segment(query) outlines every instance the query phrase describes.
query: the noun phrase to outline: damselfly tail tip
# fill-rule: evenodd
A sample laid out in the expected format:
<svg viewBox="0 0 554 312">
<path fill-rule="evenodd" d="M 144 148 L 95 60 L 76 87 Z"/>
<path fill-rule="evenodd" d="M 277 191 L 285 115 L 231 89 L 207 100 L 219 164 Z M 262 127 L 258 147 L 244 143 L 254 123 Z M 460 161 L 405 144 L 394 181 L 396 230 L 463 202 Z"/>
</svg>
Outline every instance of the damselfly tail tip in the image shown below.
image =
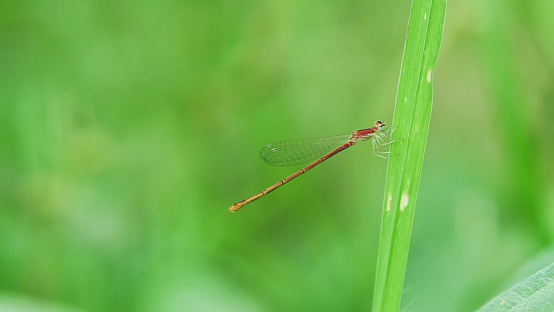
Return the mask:
<svg viewBox="0 0 554 312">
<path fill-rule="evenodd" d="M 239 210 L 242 206 L 244 206 L 243 202 L 239 202 L 233 205 L 229 208 L 229 212 L 234 213 Z"/>
</svg>

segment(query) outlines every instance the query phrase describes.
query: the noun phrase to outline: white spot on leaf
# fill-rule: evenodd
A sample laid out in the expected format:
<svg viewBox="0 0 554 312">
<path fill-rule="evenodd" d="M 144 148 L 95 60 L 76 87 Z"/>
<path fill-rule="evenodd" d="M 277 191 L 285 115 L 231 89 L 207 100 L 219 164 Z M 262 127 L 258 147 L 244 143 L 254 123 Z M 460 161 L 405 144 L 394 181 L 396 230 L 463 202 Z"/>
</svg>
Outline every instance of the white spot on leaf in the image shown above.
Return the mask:
<svg viewBox="0 0 554 312">
<path fill-rule="evenodd" d="M 407 207 L 407 206 L 409 202 L 409 198 L 408 194 L 404 193 L 401 197 L 400 208 L 401 211 L 404 211 L 405 207 Z"/>
<path fill-rule="evenodd" d="M 391 208 L 392 195 L 391 197 L 390 193 L 388 196 L 387 203 L 386 211 L 387 213 L 390 212 Z"/>
<path fill-rule="evenodd" d="M 432 70 L 428 70 L 427 75 L 427 81 L 430 82 L 431 82 L 431 80 Z"/>
</svg>

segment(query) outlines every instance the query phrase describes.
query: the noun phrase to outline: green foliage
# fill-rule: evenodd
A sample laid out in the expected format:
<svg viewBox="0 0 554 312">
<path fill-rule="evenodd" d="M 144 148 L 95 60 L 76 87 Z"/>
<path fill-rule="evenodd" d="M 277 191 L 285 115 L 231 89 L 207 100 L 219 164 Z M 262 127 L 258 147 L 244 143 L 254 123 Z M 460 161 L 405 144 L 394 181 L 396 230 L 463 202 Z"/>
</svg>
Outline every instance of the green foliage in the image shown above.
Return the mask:
<svg viewBox="0 0 554 312">
<path fill-rule="evenodd" d="M 0 98 L 0 310 L 18 310 L 119 311 L 370 311 L 377 258 L 383 189 L 391 190 L 393 170 L 406 155 L 422 156 L 404 151 L 418 138 L 411 120 L 400 121 L 400 107 L 391 121 L 411 1 L 163 1 L 26 1 L 3 1 L 0 5 L 0 54 L 2 58 Z M 472 311 L 491 299 L 510 274 L 552 243 L 554 152 L 553 103 L 554 30 L 553 1 L 494 1 L 451 1 L 439 60 L 433 76 L 435 106 L 426 148 L 402 296 L 402 309 L 414 311 Z M 259 148 L 271 141 L 343 134 L 371 126 L 378 118 L 396 127 L 388 181 L 385 161 L 372 155 L 371 144 L 360 143 L 236 214 L 227 213 L 228 206 L 261 190 L 294 172 L 298 168 L 271 168 L 258 158 Z M 415 193 L 409 193 L 409 203 L 415 202 Z M 418 181 L 413 170 L 410 180 Z"/>
<path fill-rule="evenodd" d="M 554 264 L 552 264 L 507 290 L 493 299 L 480 309 L 477 312 L 494 312 L 509 311 L 513 312 L 522 311 L 551 311 L 554 304 Z"/>
<path fill-rule="evenodd" d="M 393 138 L 396 142 L 392 144 L 388 169 L 380 244 L 373 309 L 375 311 L 394 311 L 399 310 L 414 213 L 430 119 L 433 99 L 432 76 L 441 42 L 446 9 L 446 0 L 417 0 L 413 2 L 400 75 L 394 121 L 395 132 Z"/>
</svg>

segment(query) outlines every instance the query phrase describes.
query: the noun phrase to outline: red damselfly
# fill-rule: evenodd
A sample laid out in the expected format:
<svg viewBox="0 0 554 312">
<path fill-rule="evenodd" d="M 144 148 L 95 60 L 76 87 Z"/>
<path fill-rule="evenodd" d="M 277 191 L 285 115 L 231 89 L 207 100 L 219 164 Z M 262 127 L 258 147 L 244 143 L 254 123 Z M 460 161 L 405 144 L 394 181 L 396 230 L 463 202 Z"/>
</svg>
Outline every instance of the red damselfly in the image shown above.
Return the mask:
<svg viewBox="0 0 554 312">
<path fill-rule="evenodd" d="M 270 165 L 280 167 L 285 167 L 299 165 L 310 161 L 314 161 L 313 163 L 264 190 L 231 206 L 229 212 L 235 212 L 244 206 L 264 196 L 318 165 L 329 158 L 361 141 L 372 139 L 374 154 L 380 157 L 387 158 L 381 154 L 389 153 L 380 150 L 380 147 L 390 144 L 390 130 L 383 121 L 376 121 L 372 128 L 355 131 L 351 134 L 316 139 L 294 140 L 286 140 L 268 144 L 261 149 L 260 155 L 263 160 Z"/>
</svg>

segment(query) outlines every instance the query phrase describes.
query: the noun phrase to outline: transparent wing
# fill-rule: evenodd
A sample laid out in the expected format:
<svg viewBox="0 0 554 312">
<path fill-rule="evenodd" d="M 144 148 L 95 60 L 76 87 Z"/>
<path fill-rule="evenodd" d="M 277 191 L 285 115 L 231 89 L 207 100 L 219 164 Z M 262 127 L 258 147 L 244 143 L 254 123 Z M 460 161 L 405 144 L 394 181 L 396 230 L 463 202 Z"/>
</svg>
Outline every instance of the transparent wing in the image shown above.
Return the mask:
<svg viewBox="0 0 554 312">
<path fill-rule="evenodd" d="M 348 142 L 351 136 L 350 134 L 324 138 L 293 140 L 284 140 L 268 144 L 261 149 L 260 156 L 267 164 L 279 167 L 285 167 L 298 165 L 313 161 L 327 154 L 342 145 Z"/>
</svg>

